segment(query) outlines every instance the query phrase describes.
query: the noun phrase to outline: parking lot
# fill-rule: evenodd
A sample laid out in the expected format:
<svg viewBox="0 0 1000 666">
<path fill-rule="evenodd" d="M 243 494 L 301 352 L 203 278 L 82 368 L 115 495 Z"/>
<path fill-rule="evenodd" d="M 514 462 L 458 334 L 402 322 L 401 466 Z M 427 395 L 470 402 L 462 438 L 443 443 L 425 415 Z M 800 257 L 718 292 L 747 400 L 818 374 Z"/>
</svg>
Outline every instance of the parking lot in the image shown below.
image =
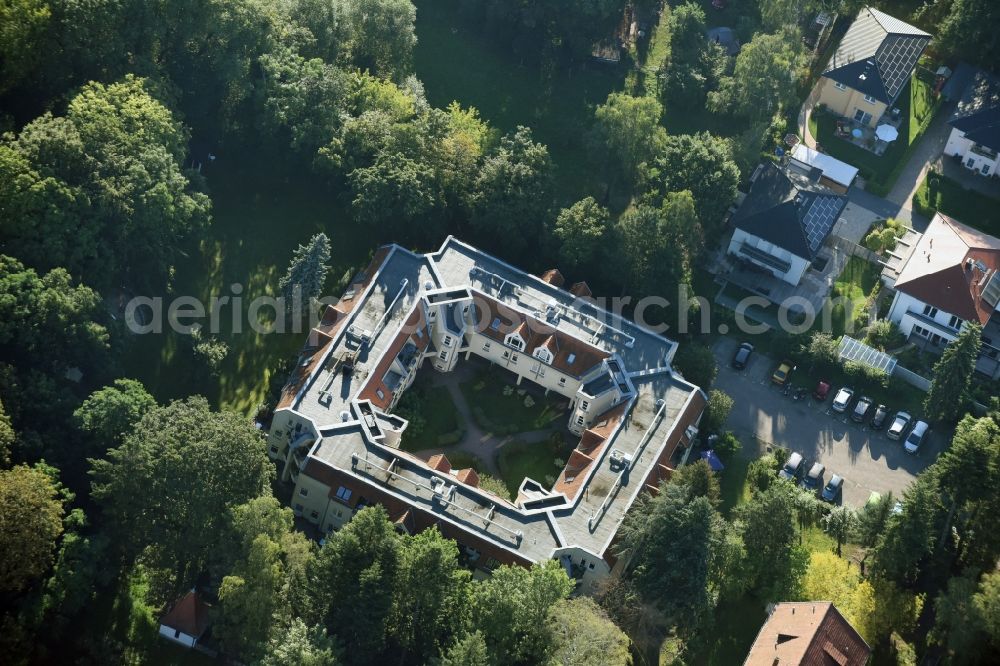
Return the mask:
<svg viewBox="0 0 1000 666">
<path fill-rule="evenodd" d="M 746 369 L 738 372 L 729 365 L 738 342 L 724 337 L 713 347 L 720 367 L 714 386 L 729 394 L 735 403 L 727 425 L 743 442 L 743 456 L 758 456 L 774 445 L 798 452 L 804 457 L 806 472 L 816 460 L 825 466 L 824 485 L 834 473 L 844 477 L 843 504 L 855 507 L 863 506 L 872 492 L 900 494 L 920 472 L 935 460 L 945 440 L 942 434 L 931 430 L 916 455 L 906 454 L 901 442 L 887 439 L 884 429 L 873 431 L 867 421 L 859 424 L 850 419 L 849 413 L 839 414 L 831 411 L 832 400 L 839 386 L 832 387 L 825 402 L 819 404 L 810 396 L 797 401 L 783 394 L 781 388 L 771 383 L 770 376 L 777 364 L 773 359 L 754 353 Z M 895 410 L 890 403 L 890 419 Z"/>
</svg>

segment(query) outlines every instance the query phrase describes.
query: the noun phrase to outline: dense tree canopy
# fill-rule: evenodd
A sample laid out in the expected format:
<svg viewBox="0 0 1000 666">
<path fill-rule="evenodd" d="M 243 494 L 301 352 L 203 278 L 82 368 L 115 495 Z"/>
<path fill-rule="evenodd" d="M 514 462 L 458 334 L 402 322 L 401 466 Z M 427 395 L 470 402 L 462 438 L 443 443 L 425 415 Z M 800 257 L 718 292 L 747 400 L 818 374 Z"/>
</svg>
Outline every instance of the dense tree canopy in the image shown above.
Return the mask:
<svg viewBox="0 0 1000 666">
<path fill-rule="evenodd" d="M 615 172 L 623 174 L 628 180 L 638 177 L 640 165 L 649 161 L 658 153 L 666 139 L 666 130 L 659 124 L 663 113 L 663 107 L 656 99 L 648 97 L 634 97 L 624 93 L 612 92 L 603 105 L 598 106 L 595 112 L 595 142 L 606 154 L 615 168 Z"/>
<path fill-rule="evenodd" d="M 46 572 L 51 564 L 57 540 L 63 529 L 62 520 L 64 509 L 57 485 L 51 475 L 53 471 L 43 468 L 20 465 L 8 470 L 0 470 L 0 549 L 4 553 L 0 560 L 0 593 L 16 593 Z"/>
<path fill-rule="evenodd" d="M 88 435 L 95 448 L 100 451 L 119 446 L 143 416 L 156 406 L 156 401 L 139 381 L 128 379 L 116 379 L 113 384 L 92 393 L 74 413 L 79 428 Z"/>
<path fill-rule="evenodd" d="M 181 166 L 186 154 L 186 133 L 167 108 L 153 97 L 143 79 L 130 76 L 112 85 L 89 83 L 72 99 L 64 118 L 46 114 L 25 126 L 18 136 L 0 143 L 0 230 L 7 240 L 6 249 L 30 265 L 45 270 L 62 266 L 77 274 L 86 274 L 91 284 L 106 285 L 125 279 L 146 280 L 150 276 L 163 276 L 178 254 L 180 243 L 208 221 L 209 198 L 194 191 Z"/>
<path fill-rule="evenodd" d="M 632 662 L 628 637 L 608 618 L 606 613 L 588 597 L 578 597 L 557 602 L 549 609 L 547 625 L 553 641 L 552 652 L 549 663 L 553 666 L 630 666 Z"/>
<path fill-rule="evenodd" d="M 806 62 L 801 41 L 796 32 L 787 30 L 775 34 L 757 33 L 749 43 L 743 46 L 736 59 L 733 73 L 721 80 L 719 89 L 708 94 L 709 108 L 717 112 L 728 112 L 735 116 L 752 121 L 756 121 L 770 118 L 782 108 L 791 104 L 795 93 L 796 83 Z"/>
<path fill-rule="evenodd" d="M 954 421 L 960 416 L 962 407 L 968 402 L 968 392 L 981 344 L 982 327 L 976 322 L 968 322 L 956 339 L 946 347 L 943 354 L 934 367 L 932 385 L 925 398 L 924 407 L 930 419 Z"/>
<path fill-rule="evenodd" d="M 668 110 L 674 108 L 692 110 L 703 104 L 708 91 L 716 86 L 723 73 L 726 61 L 725 53 L 719 45 L 709 41 L 706 35 L 707 28 L 705 13 L 701 6 L 692 2 L 687 2 L 672 9 L 667 22 L 670 50 L 665 70 L 664 103 Z"/>
<path fill-rule="evenodd" d="M 623 214 L 618 223 L 620 254 L 627 284 L 640 295 L 663 294 L 672 296 L 677 293 L 678 285 L 690 283 L 693 262 L 701 248 L 702 235 L 693 197 L 689 191 L 667 193 L 661 207 L 657 208 L 646 204 L 641 204 Z"/>
<path fill-rule="evenodd" d="M 561 210 L 555 221 L 553 233 L 559 244 L 559 255 L 566 268 L 572 270 L 587 268 L 597 265 L 600 256 L 609 237 L 610 227 L 610 216 L 608 210 L 596 202 L 593 197 L 587 197 L 575 203 L 570 207 Z"/>
</svg>

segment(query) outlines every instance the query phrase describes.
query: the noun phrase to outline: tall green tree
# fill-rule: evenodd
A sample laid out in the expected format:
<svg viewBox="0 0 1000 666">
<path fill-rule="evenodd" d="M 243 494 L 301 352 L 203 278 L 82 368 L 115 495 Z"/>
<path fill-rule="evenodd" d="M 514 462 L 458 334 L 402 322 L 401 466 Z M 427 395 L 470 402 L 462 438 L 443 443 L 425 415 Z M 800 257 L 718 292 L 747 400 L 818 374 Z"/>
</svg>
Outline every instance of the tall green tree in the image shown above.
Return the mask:
<svg viewBox="0 0 1000 666">
<path fill-rule="evenodd" d="M 133 558 L 150 546 L 156 546 L 150 554 L 155 563 L 173 573 L 173 582 L 179 586 L 187 585 L 210 560 L 226 521 L 228 509 L 261 495 L 274 473 L 265 453 L 263 439 L 250 420 L 231 412 L 213 412 L 205 399 L 199 396 L 157 407 L 147 412 L 121 445 L 108 451 L 106 459 L 92 460 L 92 497 L 102 505 L 108 524 L 124 554 Z"/>
<path fill-rule="evenodd" d="M 51 14 L 49 3 L 44 0 L 8 0 L 0 4 L 0 94 L 21 83 L 34 66 L 36 58 L 46 56 L 41 51 L 44 33 L 50 26 Z"/>
<path fill-rule="evenodd" d="M 47 572 L 52 563 L 57 541 L 63 530 L 62 520 L 64 509 L 57 482 L 45 468 L 20 465 L 0 472 L 0 550 L 4 551 L 0 562 L 0 591 L 7 594 L 20 592 Z"/>
<path fill-rule="evenodd" d="M 401 539 L 381 505 L 363 509 L 322 548 L 310 568 L 310 592 L 317 621 L 325 621 L 328 631 L 337 636 L 354 663 L 377 663 L 384 648 L 398 580 L 402 548 Z"/>
<path fill-rule="evenodd" d="M 660 123 L 663 112 L 662 104 L 650 97 L 634 97 L 624 93 L 612 92 L 604 103 L 595 109 L 594 143 L 603 150 L 616 168 L 621 173 L 631 182 L 638 177 L 640 165 L 650 161 L 662 147 L 666 139 L 667 133 Z"/>
<path fill-rule="evenodd" d="M 355 63 L 362 69 L 367 69 L 377 76 L 399 80 L 410 71 L 412 64 L 412 54 L 417 41 L 415 26 L 416 9 L 410 0 L 350 0 L 346 5 L 346 17 L 350 27 L 350 50 Z"/>
<path fill-rule="evenodd" d="M 62 266 L 98 285 L 118 284 L 127 276 L 140 283 L 148 276 L 163 278 L 180 253 L 182 242 L 207 223 L 210 206 L 209 197 L 194 191 L 182 168 L 188 136 L 166 107 L 152 95 L 145 80 L 130 75 L 117 84 L 88 83 L 70 102 L 64 118 L 46 114 L 25 126 L 17 137 L 0 143 L 0 198 L 6 202 L 0 210 L 0 231 L 6 239 L 6 249 L 34 267 L 46 269 Z"/>
<path fill-rule="evenodd" d="M 550 559 L 528 569 L 518 566 L 503 566 L 495 570 L 491 577 L 474 586 L 471 602 L 472 612 L 471 625 L 474 631 L 480 631 L 495 664 L 544 663 L 551 649 L 551 638 L 546 629 L 545 620 L 552 605 L 568 597 L 574 586 L 560 564 Z"/>
<path fill-rule="evenodd" d="M 284 574 L 281 558 L 280 546 L 262 534 L 254 540 L 250 547 L 245 560 L 241 561 L 233 571 L 222 579 L 218 592 L 219 604 L 219 618 L 212 630 L 228 652 L 249 660 L 261 659 L 271 633 L 272 619 L 281 604 L 281 591 Z"/>
<path fill-rule="evenodd" d="M 890 491 L 874 501 L 867 502 L 857 513 L 854 528 L 854 537 L 860 545 L 869 548 L 876 546 L 884 533 L 886 526 L 892 515 L 897 500 Z"/>
<path fill-rule="evenodd" d="M 628 514 L 620 529 L 619 553 L 628 563 L 628 570 L 644 596 L 660 608 L 671 623 L 690 629 L 696 626 L 710 608 L 709 589 L 709 561 L 714 511 L 707 497 L 691 497 L 687 488 L 677 484 L 662 484 L 657 495 L 643 494 Z"/>
<path fill-rule="evenodd" d="M 727 113 L 754 122 L 769 119 L 784 108 L 788 108 L 793 104 L 797 82 L 806 63 L 806 59 L 800 37 L 795 30 L 784 30 L 775 34 L 757 33 L 748 44 L 744 45 L 736 59 L 733 74 L 722 79 L 718 90 L 710 92 L 708 96 L 708 109 L 718 113 Z"/>
<path fill-rule="evenodd" d="M 307 307 L 310 300 L 321 296 L 329 266 L 331 248 L 329 238 L 322 232 L 314 235 L 307 245 L 300 245 L 295 251 L 286 273 L 279 281 L 279 288 L 285 301 L 286 312 L 291 313 L 297 308 Z"/>
<path fill-rule="evenodd" d="M 929 418 L 935 420 L 954 421 L 961 415 L 961 411 L 968 401 L 968 393 L 981 343 L 982 327 L 976 322 L 968 322 L 955 340 L 947 346 L 939 361 L 934 365 L 932 383 L 924 402 L 924 408 Z"/>
<path fill-rule="evenodd" d="M 516 131 L 503 137 L 497 149 L 485 158 L 475 185 L 471 226 L 477 234 L 491 239 L 506 252 L 513 254 L 524 250 L 537 240 L 551 206 L 552 164 L 547 147 L 533 140 L 530 129 L 519 126 Z"/>
<path fill-rule="evenodd" d="M 704 9 L 696 3 L 687 2 L 672 9 L 667 20 L 670 48 L 665 70 L 664 103 L 668 109 L 676 108 L 691 110 L 703 104 L 708 90 L 714 87 L 724 71 L 727 56 L 719 45 L 709 41 L 706 34 L 707 26 Z"/>
<path fill-rule="evenodd" d="M 610 232 L 610 218 L 608 210 L 602 206 L 592 197 L 587 197 L 575 203 L 570 207 L 562 209 L 556 219 L 553 234 L 559 243 L 559 257 L 569 270 L 592 270 L 597 268 Z"/>
<path fill-rule="evenodd" d="M 491 663 L 485 639 L 481 631 L 476 631 L 464 635 L 443 653 L 440 660 L 441 666 L 489 666 Z"/>
<path fill-rule="evenodd" d="M 628 286 L 641 295 L 676 293 L 678 284 L 690 284 L 692 265 L 701 248 L 702 234 L 691 192 L 668 193 L 661 208 L 642 204 L 624 213 L 618 222 L 619 251 Z"/>
<path fill-rule="evenodd" d="M 751 587 L 764 588 L 773 584 L 786 574 L 791 565 L 791 554 L 795 538 L 795 507 L 792 489 L 783 483 L 774 483 L 765 490 L 753 493 L 749 501 L 737 507 L 735 511 L 735 520 L 740 530 L 747 554 L 746 566 L 747 578 Z"/>
<path fill-rule="evenodd" d="M 589 597 L 580 597 L 556 602 L 549 610 L 546 622 L 553 644 L 552 654 L 548 663 L 551 666 L 630 666 L 632 662 L 629 637 L 611 621 L 603 610 Z"/>
<path fill-rule="evenodd" d="M 988 67 L 1000 59 L 1000 43 L 996 28 L 1000 21 L 1000 8 L 996 3 L 989 0 L 953 0 L 949 2 L 934 3 L 947 8 L 947 14 L 938 27 L 935 37 L 935 47 L 955 58 L 978 63 Z"/>
<path fill-rule="evenodd" d="M 647 173 L 647 180 L 651 195 L 659 202 L 667 192 L 691 191 L 699 221 L 707 234 L 712 235 L 721 232 L 726 212 L 735 200 L 740 174 L 732 155 L 731 143 L 727 140 L 703 132 L 691 135 L 671 135 L 665 139 L 662 150 L 656 154 Z"/>
<path fill-rule="evenodd" d="M 857 522 L 856 513 L 850 507 L 844 506 L 839 506 L 833 508 L 823 519 L 823 526 L 825 531 L 836 541 L 837 546 L 837 556 L 840 557 L 843 544 L 848 540 Z"/>
<path fill-rule="evenodd" d="M 930 556 L 935 550 L 939 536 L 938 527 L 943 515 L 938 496 L 939 491 L 933 472 L 924 471 L 904 493 L 901 513 L 889 520 L 884 534 L 874 551 L 874 570 L 876 574 L 903 587 L 912 588 L 918 581 Z"/>
<path fill-rule="evenodd" d="M 267 646 L 264 658 L 260 661 L 261 666 L 334 666 L 339 662 L 337 649 L 333 640 L 329 638 L 322 627 L 308 627 L 301 619 L 296 617 L 291 622 L 287 630 L 273 633 Z"/>
<path fill-rule="evenodd" d="M 108 448 L 117 447 L 145 414 L 156 406 L 156 401 L 146 390 L 141 382 L 130 379 L 116 379 L 113 384 L 98 390 L 91 394 L 73 414 L 79 428 L 87 434 L 92 444 L 92 450 L 104 451 Z"/>
</svg>

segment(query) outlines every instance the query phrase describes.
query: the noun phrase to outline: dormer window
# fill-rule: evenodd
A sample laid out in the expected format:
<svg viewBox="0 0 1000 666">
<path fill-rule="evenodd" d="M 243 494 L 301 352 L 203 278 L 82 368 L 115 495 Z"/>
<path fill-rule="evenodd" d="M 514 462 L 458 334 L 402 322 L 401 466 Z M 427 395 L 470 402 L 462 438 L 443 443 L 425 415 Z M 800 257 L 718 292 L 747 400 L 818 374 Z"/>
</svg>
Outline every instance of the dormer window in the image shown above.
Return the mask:
<svg viewBox="0 0 1000 666">
<path fill-rule="evenodd" d="M 523 339 L 516 332 L 507 336 L 506 340 L 506 344 L 511 347 L 520 351 L 524 350 L 525 343 Z"/>
<path fill-rule="evenodd" d="M 873 104 L 877 101 L 876 100 L 873 96 L 869 95 L 865 95 L 864 98 L 865 102 L 869 104 Z"/>
<path fill-rule="evenodd" d="M 538 359 L 543 362 L 547 364 L 551 364 L 552 360 L 552 354 L 546 347 L 540 347 L 535 350 L 533 355 Z"/>
<path fill-rule="evenodd" d="M 844 90 L 848 87 L 844 84 L 840 82 L 835 82 L 834 87 L 839 90 L 843 91 Z"/>
</svg>

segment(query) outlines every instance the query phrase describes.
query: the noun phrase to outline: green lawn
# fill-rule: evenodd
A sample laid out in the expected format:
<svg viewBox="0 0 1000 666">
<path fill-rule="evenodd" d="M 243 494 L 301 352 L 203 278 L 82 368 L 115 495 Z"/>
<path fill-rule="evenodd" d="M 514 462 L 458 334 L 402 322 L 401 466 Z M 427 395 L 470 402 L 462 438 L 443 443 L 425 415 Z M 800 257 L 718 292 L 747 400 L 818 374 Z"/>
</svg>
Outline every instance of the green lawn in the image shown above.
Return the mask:
<svg viewBox="0 0 1000 666">
<path fill-rule="evenodd" d="M 974 190 L 965 189 L 961 184 L 936 172 L 930 172 L 920 186 L 914 198 L 914 207 L 924 215 L 931 216 L 936 212 L 940 212 L 994 236 L 1000 236 L 1000 201 Z"/>
<path fill-rule="evenodd" d="M 460 389 L 471 409 L 474 417 L 481 428 L 496 435 L 507 435 L 543 429 L 554 425 L 563 426 L 562 419 L 565 413 L 558 407 L 565 401 L 561 398 L 551 396 L 544 398 L 520 393 L 524 388 L 515 386 L 511 380 L 514 375 L 505 375 L 496 370 L 488 369 L 471 381 L 460 384 Z"/>
<path fill-rule="evenodd" d="M 501 448 L 497 458 L 497 463 L 502 480 L 508 488 L 512 497 L 516 496 L 517 490 L 524 478 L 529 478 L 548 487 L 557 478 L 570 454 L 573 446 L 561 433 L 556 433 L 546 441 L 535 443 L 526 443 L 514 440 L 508 443 Z"/>
<path fill-rule="evenodd" d="M 858 168 L 861 176 L 867 181 L 867 189 L 876 194 L 883 195 L 888 192 L 908 160 L 910 151 L 922 135 L 939 107 L 939 102 L 934 98 L 932 84 L 919 72 L 911 78 L 910 84 L 900 95 L 897 106 L 901 111 L 903 119 L 899 129 L 899 138 L 890 144 L 885 153 L 881 156 L 835 136 L 837 115 L 817 112 L 810 115 L 810 132 L 815 136 L 823 151 Z"/>
<path fill-rule="evenodd" d="M 404 434 L 400 445 L 403 450 L 413 452 L 454 445 L 460 441 L 464 428 L 447 388 L 440 386 L 433 386 L 419 377 L 415 384 L 404 394 L 397 412 L 405 418 L 411 419 L 412 404 L 417 410 L 420 427 L 412 432 L 413 420 L 410 427 Z"/>
<path fill-rule="evenodd" d="M 230 346 L 230 352 L 215 377 L 193 356 L 187 337 L 171 333 L 140 335 L 129 338 L 123 364 L 125 375 L 140 380 L 162 401 L 197 394 L 205 395 L 212 404 L 252 415 L 266 396 L 271 373 L 284 362 L 293 361 L 304 340 L 304 332 L 258 334 L 250 330 L 246 313 L 254 297 L 276 294 L 278 280 L 297 245 L 306 242 L 311 235 L 324 230 L 332 240 L 332 258 L 327 288 L 332 288 L 345 273 L 352 273 L 366 263 L 375 246 L 370 235 L 357 233 L 349 216 L 322 184 L 307 176 L 307 167 L 290 164 L 280 154 L 270 155 L 261 149 L 249 155 L 226 153 L 204 171 L 213 201 L 213 219 L 201 243 L 187 249 L 187 257 L 177 266 L 172 292 L 164 296 L 164 321 L 170 298 L 192 295 L 209 304 L 211 296 L 232 296 L 231 284 L 242 284 L 242 333 L 233 327 L 233 308 L 226 304 L 221 310 L 219 338 Z M 276 178 L 275 173 L 290 173 L 296 175 Z"/>
<path fill-rule="evenodd" d="M 737 454 L 730 456 L 722 456 L 725 469 L 721 472 L 719 477 L 720 485 L 721 503 L 719 509 L 724 515 L 728 515 L 734 507 L 746 500 L 749 496 L 750 490 L 746 480 L 749 465 L 752 460 L 749 456 Z M 745 447 L 749 443 L 744 443 Z"/>
<path fill-rule="evenodd" d="M 832 330 L 828 332 L 837 339 L 852 328 L 848 326 L 850 320 L 857 316 L 863 309 L 871 292 L 880 279 L 881 267 L 860 257 L 852 256 L 841 273 L 835 281 L 830 296 L 833 305 L 829 317 Z M 819 330 L 825 323 L 821 315 L 813 326 L 814 330 Z"/>
</svg>

